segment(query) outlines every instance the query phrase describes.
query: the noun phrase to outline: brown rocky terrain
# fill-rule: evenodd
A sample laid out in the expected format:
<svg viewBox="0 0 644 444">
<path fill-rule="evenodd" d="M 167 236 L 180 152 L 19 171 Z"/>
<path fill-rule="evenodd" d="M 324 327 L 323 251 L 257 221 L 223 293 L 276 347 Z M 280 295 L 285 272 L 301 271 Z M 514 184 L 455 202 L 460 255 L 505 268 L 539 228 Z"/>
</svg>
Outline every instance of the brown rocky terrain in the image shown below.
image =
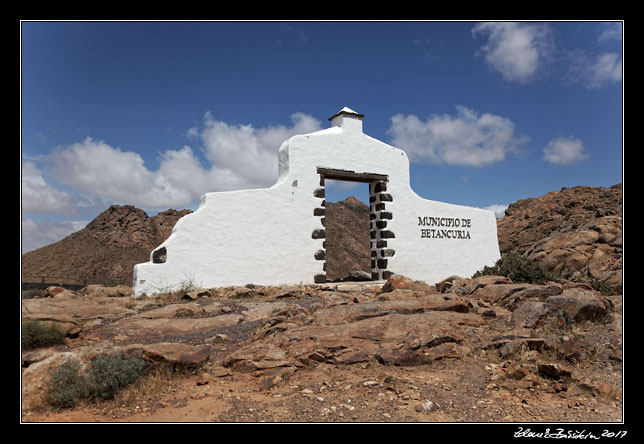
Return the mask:
<svg viewBox="0 0 644 444">
<path fill-rule="evenodd" d="M 22 318 L 57 323 L 68 332 L 67 344 L 22 352 L 22 422 L 489 422 L 500 423 L 523 422 L 619 422 L 623 420 L 621 295 L 605 297 L 590 288 L 552 283 L 544 285 L 518 284 L 498 275 L 472 279 L 454 277 L 434 285 L 394 275 L 384 286 L 373 283 L 347 283 L 284 287 L 223 288 L 132 299 L 127 287 L 109 288 L 94 286 L 79 292 L 49 288 L 50 297 L 22 300 Z M 183 369 L 172 376 L 148 376 L 114 400 L 85 402 L 69 409 L 55 409 L 46 402 L 51 371 L 66 359 L 76 358 L 87 366 L 94 357 L 118 350 L 145 360 L 152 369 L 164 363 Z"/>
</svg>

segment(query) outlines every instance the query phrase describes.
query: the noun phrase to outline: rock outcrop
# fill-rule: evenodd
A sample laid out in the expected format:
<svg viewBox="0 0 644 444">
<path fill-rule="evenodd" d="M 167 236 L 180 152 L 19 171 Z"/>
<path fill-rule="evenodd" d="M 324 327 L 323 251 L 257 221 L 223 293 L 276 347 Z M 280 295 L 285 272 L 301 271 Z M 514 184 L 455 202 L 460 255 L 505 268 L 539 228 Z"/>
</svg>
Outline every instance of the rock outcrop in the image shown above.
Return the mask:
<svg viewBox="0 0 644 444">
<path fill-rule="evenodd" d="M 593 187 L 576 187 L 552 192 L 538 198 L 524 199 L 510 205 L 504 217 L 498 220 L 498 230 L 499 242 L 502 255 L 516 253 L 537 260 L 559 279 L 581 282 L 592 283 L 599 287 L 608 288 L 621 293 L 622 277 L 622 183 L 609 188 Z"/>
</svg>

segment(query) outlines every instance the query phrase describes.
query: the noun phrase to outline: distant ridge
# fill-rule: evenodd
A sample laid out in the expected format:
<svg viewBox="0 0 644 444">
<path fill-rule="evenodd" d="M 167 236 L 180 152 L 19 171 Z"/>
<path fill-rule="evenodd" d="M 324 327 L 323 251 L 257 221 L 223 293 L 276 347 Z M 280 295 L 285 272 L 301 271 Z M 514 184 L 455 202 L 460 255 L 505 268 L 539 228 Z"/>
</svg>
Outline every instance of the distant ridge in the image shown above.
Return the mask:
<svg viewBox="0 0 644 444">
<path fill-rule="evenodd" d="M 132 285 L 133 269 L 134 264 L 148 261 L 150 253 L 170 235 L 172 228 L 180 217 L 189 214 L 192 210 L 168 210 L 151 217 L 142 210 L 130 205 L 112 205 L 82 229 L 57 242 L 22 255 L 22 282 L 29 282 L 58 282 L 72 284 L 88 284 L 95 283 Z"/>
</svg>

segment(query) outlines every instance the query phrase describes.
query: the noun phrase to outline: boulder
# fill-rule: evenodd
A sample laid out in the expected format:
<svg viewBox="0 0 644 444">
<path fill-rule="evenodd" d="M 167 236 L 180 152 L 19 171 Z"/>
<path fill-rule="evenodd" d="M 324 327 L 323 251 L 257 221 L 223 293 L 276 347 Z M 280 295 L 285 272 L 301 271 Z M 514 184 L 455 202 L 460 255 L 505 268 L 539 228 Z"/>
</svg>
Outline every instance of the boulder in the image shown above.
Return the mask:
<svg viewBox="0 0 644 444">
<path fill-rule="evenodd" d="M 208 346 L 197 346 L 181 343 L 176 343 L 165 342 L 159 343 L 140 345 L 142 344 L 129 345 L 124 349 L 127 354 L 138 356 L 146 360 L 154 362 L 166 362 L 174 364 L 198 364 L 207 360 L 210 354 L 210 350 Z"/>
<path fill-rule="evenodd" d="M 517 327 L 532 328 L 536 328 L 548 323 L 555 323 L 562 326 L 565 322 L 565 318 L 561 310 L 551 304 L 538 301 L 526 301 L 512 312 L 511 319 L 512 323 Z"/>
<path fill-rule="evenodd" d="M 587 321 L 596 321 L 605 318 L 608 313 L 607 309 L 603 301 L 592 291 L 579 288 L 570 288 L 565 290 L 559 295 L 547 297 L 546 302 L 561 309 L 569 315 L 571 319 L 576 322 Z"/>
<path fill-rule="evenodd" d="M 453 275 L 446 278 L 435 284 L 436 289 L 441 293 L 445 292 L 453 286 L 455 281 L 459 282 L 463 279 L 459 276 Z"/>
<path fill-rule="evenodd" d="M 94 284 L 84 287 L 81 291 L 82 294 L 87 296 L 106 297 L 131 297 L 133 293 L 132 287 L 123 285 L 111 286 L 105 286 L 98 284 Z"/>
<path fill-rule="evenodd" d="M 75 297 L 76 293 L 72 291 L 59 286 L 50 286 L 45 289 L 45 294 L 44 292 L 45 297 L 56 298 L 64 298 Z"/>
<path fill-rule="evenodd" d="M 529 299 L 543 301 L 551 296 L 561 294 L 564 288 L 559 284 L 554 283 L 545 285 L 531 284 L 504 284 L 488 285 L 476 288 L 469 296 L 474 299 L 479 299 L 491 303 L 503 306 L 511 311 L 515 309 L 523 302 Z"/>
<path fill-rule="evenodd" d="M 211 295 L 209 290 L 205 289 L 196 289 L 189 292 L 185 293 L 182 299 L 191 300 L 195 300 L 201 297 L 208 297 Z"/>
<path fill-rule="evenodd" d="M 401 275 L 393 274 L 387 281 L 383 286 L 380 293 L 385 293 L 390 292 L 394 290 L 410 290 L 428 293 L 436 293 L 436 288 L 430 285 L 423 281 L 416 281 Z"/>
<path fill-rule="evenodd" d="M 539 363 L 538 366 L 538 372 L 540 375 L 554 380 L 569 379 L 572 377 L 572 370 L 568 367 L 555 363 Z"/>
<path fill-rule="evenodd" d="M 580 337 L 578 335 L 571 338 L 566 337 L 562 343 L 556 345 L 555 347 L 557 355 L 560 359 L 566 360 L 572 363 L 577 363 L 585 360 L 596 353 L 596 349 Z"/>
</svg>

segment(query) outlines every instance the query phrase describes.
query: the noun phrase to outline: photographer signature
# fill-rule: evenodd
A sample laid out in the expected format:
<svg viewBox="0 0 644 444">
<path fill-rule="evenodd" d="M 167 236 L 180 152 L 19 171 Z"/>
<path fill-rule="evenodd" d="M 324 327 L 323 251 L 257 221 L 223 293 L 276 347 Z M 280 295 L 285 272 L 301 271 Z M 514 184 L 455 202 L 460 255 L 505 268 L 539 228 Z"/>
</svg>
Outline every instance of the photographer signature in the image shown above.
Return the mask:
<svg viewBox="0 0 644 444">
<path fill-rule="evenodd" d="M 617 432 L 612 432 L 604 429 L 600 436 L 595 435 L 593 432 L 588 432 L 585 430 L 577 431 L 579 430 L 565 430 L 562 428 L 558 428 L 552 431 L 548 428 L 543 432 L 533 432 L 530 428 L 525 429 L 519 426 L 519 430 L 514 433 L 514 438 L 541 438 L 564 439 L 590 439 L 613 438 L 622 438 L 626 436 L 627 432 L 625 429 Z"/>
</svg>

